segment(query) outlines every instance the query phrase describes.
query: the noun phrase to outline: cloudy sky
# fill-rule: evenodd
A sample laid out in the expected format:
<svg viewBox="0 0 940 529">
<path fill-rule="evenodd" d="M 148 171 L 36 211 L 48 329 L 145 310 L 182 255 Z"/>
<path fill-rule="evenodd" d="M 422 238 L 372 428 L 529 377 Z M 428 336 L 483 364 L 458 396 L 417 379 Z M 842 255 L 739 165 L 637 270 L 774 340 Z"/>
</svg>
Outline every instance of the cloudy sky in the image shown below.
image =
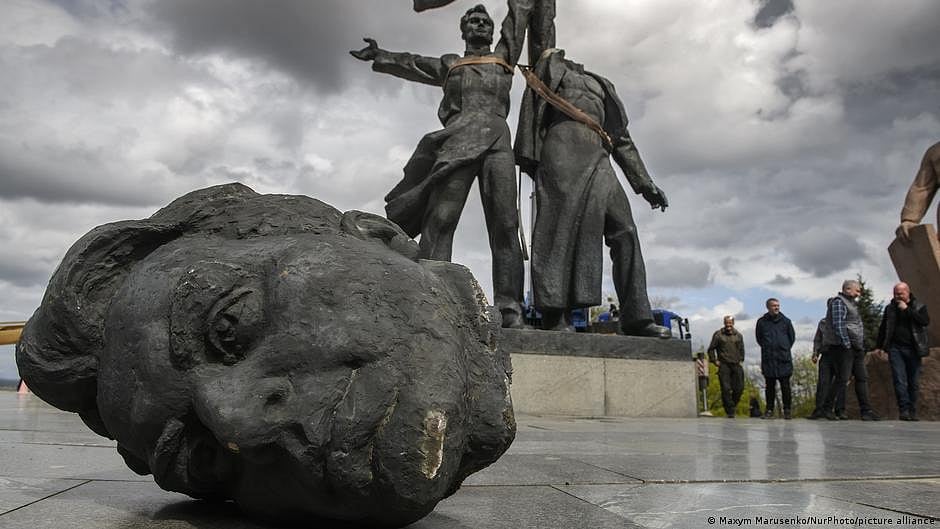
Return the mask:
<svg viewBox="0 0 940 529">
<path fill-rule="evenodd" d="M 633 201 L 654 305 L 673 309 L 690 318 L 696 343 L 707 340 L 723 314 L 734 314 L 749 341 L 766 296 L 778 296 L 805 341 L 843 279 L 861 274 L 883 299 L 896 277 L 887 254 L 903 199 L 925 149 L 940 137 L 940 2 L 934 0 L 561 0 L 557 19 L 559 48 L 615 83 L 631 117 L 631 132 L 652 174 L 671 200 L 667 213 L 653 212 L 638 198 Z M 0 6 L 0 195 L 0 321 L 26 320 L 38 304 L 51 273 L 72 242 L 97 224 L 147 216 L 182 193 L 210 185 L 239 180 L 260 192 L 312 195 L 339 208 L 383 212 L 383 195 L 400 179 L 402 167 L 422 134 L 435 129 L 439 89 L 376 74 L 346 53 L 371 35 L 386 49 L 434 55 L 463 51 L 456 20 L 475 1 L 461 0 L 445 8 L 416 15 L 405 0 L 4 0 Z M 490 264 L 479 199 L 473 189 L 457 235 L 455 261 L 468 265 L 489 292 Z M 16 376 L 11 346 L 0 348 L 0 378 Z M 485 1 L 497 21 L 506 13 L 503 0 Z M 523 82 L 518 76 L 514 95 L 518 101 Z"/>
</svg>

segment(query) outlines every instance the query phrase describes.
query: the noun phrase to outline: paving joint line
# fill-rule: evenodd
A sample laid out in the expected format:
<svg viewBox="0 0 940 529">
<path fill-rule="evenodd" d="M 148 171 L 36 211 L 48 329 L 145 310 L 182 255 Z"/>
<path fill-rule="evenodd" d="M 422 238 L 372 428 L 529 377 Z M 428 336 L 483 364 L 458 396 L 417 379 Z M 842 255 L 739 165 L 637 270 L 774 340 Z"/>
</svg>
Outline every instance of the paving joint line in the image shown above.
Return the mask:
<svg viewBox="0 0 940 529">
<path fill-rule="evenodd" d="M 0 516 L 3 516 L 25 508 L 45 500 L 52 498 L 56 496 L 75 489 L 86 484 L 90 483 L 94 480 L 86 480 L 75 485 L 65 489 L 41 498 L 20 506 L 14 508 L 4 512 L 0 514 Z"/>
</svg>

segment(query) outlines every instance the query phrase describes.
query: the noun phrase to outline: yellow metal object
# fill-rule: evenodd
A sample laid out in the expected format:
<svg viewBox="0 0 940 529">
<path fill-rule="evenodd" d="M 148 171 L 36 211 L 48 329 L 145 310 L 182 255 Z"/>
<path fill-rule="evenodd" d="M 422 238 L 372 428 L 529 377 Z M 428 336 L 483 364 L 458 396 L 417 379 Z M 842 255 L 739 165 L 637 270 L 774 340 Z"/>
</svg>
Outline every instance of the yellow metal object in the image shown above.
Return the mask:
<svg viewBox="0 0 940 529">
<path fill-rule="evenodd" d="M 0 322 L 0 345 L 9 345 L 17 343 L 22 332 L 25 322 Z"/>
</svg>

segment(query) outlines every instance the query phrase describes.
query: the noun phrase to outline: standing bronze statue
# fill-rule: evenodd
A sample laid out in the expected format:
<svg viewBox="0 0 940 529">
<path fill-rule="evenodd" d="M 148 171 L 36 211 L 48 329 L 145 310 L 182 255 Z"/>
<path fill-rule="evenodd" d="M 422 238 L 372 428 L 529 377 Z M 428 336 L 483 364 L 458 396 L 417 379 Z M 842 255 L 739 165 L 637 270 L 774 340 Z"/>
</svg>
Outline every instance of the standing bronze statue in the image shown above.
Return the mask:
<svg viewBox="0 0 940 529">
<path fill-rule="evenodd" d="M 437 114 L 444 128 L 424 135 L 404 170 L 404 177 L 386 197 L 386 211 L 389 219 L 397 223 L 412 237 L 420 235 L 420 258 L 448 261 L 452 258 L 453 237 L 472 183 L 478 177 L 493 261 L 494 302 L 502 314 L 504 327 L 523 327 L 521 307 L 524 278 L 522 249 L 518 235 L 519 221 L 517 206 L 516 176 L 509 128 L 506 121 L 510 105 L 510 94 L 515 64 L 521 54 L 528 21 L 539 9 L 536 0 L 508 0 L 509 11 L 503 23 L 500 40 L 492 50 L 494 24 L 484 6 L 478 5 L 468 10 L 459 23 L 466 49 L 463 57 L 454 54 L 432 57 L 387 51 L 379 48 L 375 40 L 366 37 L 368 47 L 350 53 L 359 60 L 372 61 L 373 70 L 416 82 L 442 87 L 445 92 Z M 441 1 L 417 2 L 414 9 L 420 10 L 447 4 Z"/>
<path fill-rule="evenodd" d="M 628 132 L 626 112 L 610 81 L 565 58 L 564 50 L 547 49 L 526 76 L 529 86 L 523 99 L 515 150 L 517 162 L 535 181 L 538 211 L 533 235 L 532 274 L 535 307 L 543 314 L 543 328 L 561 330 L 572 329 L 567 317 L 571 309 L 594 306 L 600 304 L 603 257 L 601 239 L 609 246 L 613 265 L 613 279 L 620 303 L 620 327 L 624 334 L 643 336 L 669 337 L 669 330 L 653 323 L 646 287 L 646 272 L 629 202 L 609 160 L 612 155 L 633 188 L 654 208 L 665 210 L 668 204 L 665 194 L 653 182 Z"/>
<path fill-rule="evenodd" d="M 919 170 L 907 193 L 901 215 L 901 222 L 896 231 L 896 235 L 904 242 L 910 241 L 909 229 L 920 223 L 926 214 L 937 191 L 940 187 L 940 141 L 926 150 Z M 940 230 L 940 210 L 938 210 L 937 227 Z"/>
</svg>

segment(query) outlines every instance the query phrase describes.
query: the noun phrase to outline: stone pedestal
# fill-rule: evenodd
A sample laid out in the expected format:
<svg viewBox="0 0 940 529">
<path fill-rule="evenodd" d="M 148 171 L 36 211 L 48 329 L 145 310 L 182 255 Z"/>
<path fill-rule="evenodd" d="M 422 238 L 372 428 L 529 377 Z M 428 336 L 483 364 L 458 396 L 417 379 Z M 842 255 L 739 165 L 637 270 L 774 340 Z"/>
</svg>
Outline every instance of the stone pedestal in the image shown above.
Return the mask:
<svg viewBox="0 0 940 529">
<path fill-rule="evenodd" d="M 940 243 L 933 225 L 921 224 L 910 229 L 911 241 L 908 245 L 896 239 L 889 246 L 888 250 L 900 280 L 908 283 L 915 297 L 925 304 L 931 317 L 931 323 L 928 329 L 931 347 L 940 347 Z"/>
<path fill-rule="evenodd" d="M 696 374 L 689 341 L 579 333 L 502 329 L 500 346 L 511 354 L 513 369 L 512 397 L 515 411 L 521 413 L 553 415 L 643 417 L 696 417 Z"/>
<path fill-rule="evenodd" d="M 869 379 L 870 398 L 874 411 L 884 419 L 895 420 L 899 418 L 899 413 L 892 380 L 890 365 L 888 361 L 873 354 L 867 354 L 866 363 Z M 932 348 L 928 357 L 923 358 L 919 382 L 917 415 L 921 420 L 940 421 L 940 348 Z M 846 410 L 850 417 L 859 419 L 859 408 L 852 380 L 847 389 Z"/>
</svg>

